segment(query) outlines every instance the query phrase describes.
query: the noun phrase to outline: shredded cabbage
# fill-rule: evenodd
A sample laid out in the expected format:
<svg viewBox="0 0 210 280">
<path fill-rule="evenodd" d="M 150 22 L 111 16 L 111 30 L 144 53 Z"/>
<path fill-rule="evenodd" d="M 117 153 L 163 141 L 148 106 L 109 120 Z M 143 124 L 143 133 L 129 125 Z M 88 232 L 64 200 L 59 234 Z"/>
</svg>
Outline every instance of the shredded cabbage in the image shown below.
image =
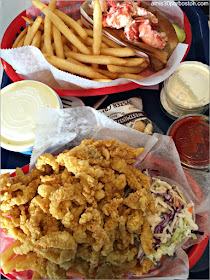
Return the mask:
<svg viewBox="0 0 210 280">
<path fill-rule="evenodd" d="M 169 184 L 163 181 L 158 178 L 152 177 L 152 184 L 150 189 L 154 198 L 155 202 L 155 206 L 157 210 L 155 214 L 148 217 L 148 220 L 151 225 L 151 229 L 154 237 L 158 242 L 154 243 L 155 253 L 148 256 L 145 256 L 155 263 L 160 260 L 163 255 L 167 255 L 172 256 L 174 255 L 177 244 L 179 244 L 184 240 L 191 237 L 196 240 L 197 236 L 192 231 L 197 231 L 199 226 L 194 222 L 192 212 L 188 211 L 191 207 L 195 207 L 193 203 L 187 203 L 181 191 L 175 186 Z M 138 257 L 142 252 L 139 247 Z"/>
</svg>

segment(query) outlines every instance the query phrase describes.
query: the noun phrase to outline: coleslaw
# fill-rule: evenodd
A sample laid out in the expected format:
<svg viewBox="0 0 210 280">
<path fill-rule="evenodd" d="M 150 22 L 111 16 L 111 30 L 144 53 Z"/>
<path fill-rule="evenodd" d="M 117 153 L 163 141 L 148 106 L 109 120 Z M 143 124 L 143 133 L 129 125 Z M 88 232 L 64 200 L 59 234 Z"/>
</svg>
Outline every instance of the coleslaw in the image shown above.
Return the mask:
<svg viewBox="0 0 210 280">
<path fill-rule="evenodd" d="M 141 263 L 145 257 L 151 260 L 154 264 L 158 264 L 163 255 L 174 256 L 177 245 L 182 245 L 186 240 L 190 238 L 197 239 L 196 234 L 203 234 L 202 232 L 198 231 L 198 227 L 194 220 L 194 206 L 193 202 L 187 203 L 182 193 L 178 187 L 170 184 L 156 177 L 151 177 L 147 169 L 146 173 L 151 179 L 151 186 L 150 190 L 154 198 L 156 210 L 156 213 L 147 217 L 148 221 L 149 221 L 155 242 L 152 247 L 155 249 L 155 253 L 150 255 L 145 255 L 140 244 L 139 248 L 138 257 Z"/>
</svg>

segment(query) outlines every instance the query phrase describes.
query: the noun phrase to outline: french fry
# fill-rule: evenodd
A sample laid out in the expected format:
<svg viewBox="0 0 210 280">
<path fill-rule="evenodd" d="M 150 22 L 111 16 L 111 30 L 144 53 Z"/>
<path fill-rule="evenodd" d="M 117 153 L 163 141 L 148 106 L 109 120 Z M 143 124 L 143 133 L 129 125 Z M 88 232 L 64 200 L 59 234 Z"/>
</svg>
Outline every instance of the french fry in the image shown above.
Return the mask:
<svg viewBox="0 0 210 280">
<path fill-rule="evenodd" d="M 63 47 L 64 51 L 64 55 L 68 58 L 68 56 L 66 56 L 66 53 L 73 51 L 73 52 L 78 53 L 79 52 L 77 48 L 74 46 L 70 44 L 66 45 L 66 43 Z"/>
<path fill-rule="evenodd" d="M 68 61 L 77 65 L 86 66 L 86 65 L 70 57 L 66 59 Z M 88 67 L 93 69 L 94 71 L 96 68 L 89 66 Z"/>
<path fill-rule="evenodd" d="M 128 57 L 133 56 L 135 55 L 135 51 L 132 49 L 125 47 L 121 47 L 119 48 L 106 48 L 101 50 L 101 54 L 105 55 L 109 55 L 119 57 Z"/>
<path fill-rule="evenodd" d="M 70 43 L 72 42 L 67 41 L 69 40 L 67 39 L 65 44 L 62 44 L 68 46 L 69 49 L 72 50 L 72 46 L 74 46 Z M 77 49 L 74 45 L 75 50 Z"/>
<path fill-rule="evenodd" d="M 40 49 L 43 54 L 47 54 L 46 53 L 44 42 L 42 42 L 40 48 Z"/>
<path fill-rule="evenodd" d="M 39 273 L 35 271 L 32 276 L 32 279 L 41 279 L 42 278 Z"/>
<path fill-rule="evenodd" d="M 14 42 L 12 46 L 12 48 L 16 48 L 21 39 L 26 35 L 28 29 L 28 25 L 18 36 Z"/>
<path fill-rule="evenodd" d="M 82 42 L 88 46 L 92 46 L 91 47 L 93 46 L 93 42 L 94 42 L 93 38 L 89 37 L 85 38 L 87 39 L 81 39 Z M 102 42 L 101 44 L 101 48 L 108 48 L 108 44 L 107 46 L 106 44 Z"/>
<path fill-rule="evenodd" d="M 126 58 L 125 60 L 127 61 L 126 66 L 131 66 L 129 67 L 141 65 L 143 64 L 144 65 L 143 63 L 147 63 L 145 65 L 148 63 L 146 62 L 145 58 L 136 57 L 134 58 Z"/>
<path fill-rule="evenodd" d="M 34 21 L 33 20 L 28 18 L 24 16 L 21 17 L 25 20 L 25 21 L 31 25 L 32 25 Z"/>
<path fill-rule="evenodd" d="M 26 37 L 26 33 L 18 43 L 16 47 L 18 47 L 16 48 L 20 47 L 24 46 L 24 42 Z M 29 27 L 30 27 L 30 26 L 29 25 Z"/>
<path fill-rule="evenodd" d="M 49 10 L 47 6 L 43 3 L 39 1 L 33 1 L 35 0 L 31 1 L 33 5 L 42 11 L 53 23 L 66 38 L 77 48 L 82 52 L 80 53 L 89 54 L 90 54 L 90 52 L 86 46 L 76 37 L 68 27 L 56 14 Z"/>
<path fill-rule="evenodd" d="M 102 41 L 105 43 L 109 46 L 114 48 L 118 48 L 121 46 L 107 37 L 103 35 L 102 36 Z"/>
<path fill-rule="evenodd" d="M 69 27 L 69 28 L 74 35 L 77 36 L 78 36 L 77 32 L 73 29 Z M 79 38 L 81 38 L 80 36 Z"/>
<path fill-rule="evenodd" d="M 162 54 L 158 52 L 156 53 L 156 51 L 152 52 L 154 53 L 151 53 L 147 51 L 144 52 L 150 57 L 150 61 L 152 60 L 159 60 L 160 65 L 162 63 L 163 65 L 166 64 L 168 56 L 168 53 L 167 52 L 163 50 L 160 50 L 161 51 L 162 51 Z M 158 65 L 158 61 L 156 62 L 155 61 L 153 62 L 155 66 L 157 62 Z M 158 50 L 157 48 L 157 51 L 159 51 L 159 48 Z M 158 69 L 158 66 L 157 67 Z"/>
<path fill-rule="evenodd" d="M 120 73 L 119 75 L 118 73 L 118 78 L 122 78 L 131 79 L 138 80 L 146 77 L 140 75 L 128 73 Z"/>
<path fill-rule="evenodd" d="M 99 0 L 95 0 L 94 2 L 93 15 L 93 54 L 95 55 L 99 55 L 100 53 L 101 44 L 102 38 L 102 15 L 101 6 Z"/>
<path fill-rule="evenodd" d="M 145 62 L 144 62 L 137 67 L 140 67 L 141 71 L 142 71 L 148 67 L 149 66 L 146 60 Z"/>
<path fill-rule="evenodd" d="M 78 53 L 79 52 L 77 48 L 74 46 L 69 43 L 71 42 L 67 42 L 67 44 L 64 44 L 64 54 L 67 59 L 69 57 L 65 55 L 67 54 L 65 53 L 68 53 L 70 51 L 74 51 L 72 52 Z"/>
<path fill-rule="evenodd" d="M 43 32 L 41 39 L 41 43 L 44 43 L 44 34 Z"/>
<path fill-rule="evenodd" d="M 44 22 L 44 41 L 45 49 L 46 53 L 50 55 L 54 55 L 53 49 L 52 46 L 52 24 L 51 20 L 47 17 L 45 17 Z M 53 12 L 55 9 L 56 5 L 56 1 L 50 1 L 48 7 L 49 10 Z"/>
<path fill-rule="evenodd" d="M 87 55 L 79 53 L 75 53 L 71 51 L 72 52 L 67 51 L 69 52 L 65 52 L 65 56 L 67 57 L 71 57 L 85 63 L 95 64 L 108 65 L 106 64 L 120 65 L 124 65 L 126 64 L 126 60 L 122 59 L 124 58 L 119 58 L 110 56 L 100 55 Z"/>
<path fill-rule="evenodd" d="M 97 70 L 95 69 L 96 71 L 104 75 L 113 80 L 114 79 L 116 79 L 118 75 L 119 74 L 110 72 L 107 70 L 102 69 L 98 68 Z M 81 62 L 77 60 L 70 57 L 69 58 L 68 56 L 67 61 L 69 61 L 78 65 L 86 65 Z"/>
<path fill-rule="evenodd" d="M 55 45 L 54 41 L 52 45 L 53 53 L 55 53 Z"/>
<path fill-rule="evenodd" d="M 48 6 L 52 12 L 53 11 L 56 9 L 56 2 L 58 1 L 50 0 L 49 4 L 48 5 Z"/>
<path fill-rule="evenodd" d="M 91 47 L 88 46 L 89 51 L 90 49 L 91 55 L 93 51 Z"/>
<path fill-rule="evenodd" d="M 28 18 L 24 16 L 22 16 L 22 17 L 25 21 L 31 25 L 32 25 L 34 21 L 33 20 Z M 41 22 L 39 29 L 40 31 L 44 31 L 44 27 L 42 23 Z M 43 20 L 44 20 L 44 19 L 43 18 Z"/>
<path fill-rule="evenodd" d="M 82 28 L 82 27 L 79 23 L 75 21 L 70 17 L 61 11 L 60 11 L 56 9 L 55 12 L 56 15 L 69 27 L 76 31 L 76 32 L 81 38 L 85 39 L 87 36 L 87 34 L 84 28 Z"/>
<path fill-rule="evenodd" d="M 103 82 L 109 82 L 113 80 L 111 79 L 94 79 L 94 81 Z"/>
<path fill-rule="evenodd" d="M 66 44 L 67 40 L 68 41 L 66 37 L 62 35 L 61 36 L 62 43 L 63 45 Z"/>
<path fill-rule="evenodd" d="M 26 259 L 27 255 L 19 255 L 15 257 L 6 263 L 2 266 L 4 273 L 6 274 L 10 272 L 15 269 L 17 264 L 22 261 Z"/>
<path fill-rule="evenodd" d="M 118 48 L 121 46 L 104 35 L 102 35 L 102 42 L 103 42 L 107 45 L 112 48 Z M 84 28 L 86 32 L 88 35 L 88 36 L 93 37 L 93 30 L 91 29 Z"/>
<path fill-rule="evenodd" d="M 60 58 L 65 58 L 64 54 L 63 45 L 63 44 L 60 31 L 59 31 L 55 25 L 53 25 L 53 34 L 55 49 L 56 56 Z"/>
<path fill-rule="evenodd" d="M 40 16 L 38 16 L 32 25 L 30 29 L 28 29 L 26 37 L 24 41 L 24 46 L 30 45 L 36 33 L 39 28 L 39 27 L 42 22 L 42 17 Z"/>
<path fill-rule="evenodd" d="M 106 43 L 102 42 L 101 45 L 101 49 L 109 48 L 109 47 Z"/>
<path fill-rule="evenodd" d="M 42 35 L 40 30 L 38 30 L 35 35 L 32 41 L 31 45 L 36 47 L 39 48 L 40 48 L 41 42 L 41 37 Z"/>
<path fill-rule="evenodd" d="M 66 60 L 70 62 L 78 65 L 82 65 L 83 67 L 84 64 L 70 57 L 69 56 Z"/>
<path fill-rule="evenodd" d="M 168 54 L 165 50 L 162 50 L 157 48 L 151 47 L 151 46 L 141 42 L 138 42 L 138 47 L 144 52 L 150 56 L 154 55 L 152 56 L 159 58 L 161 62 L 165 63 L 167 62 Z"/>
<path fill-rule="evenodd" d="M 78 19 L 77 22 L 81 27 L 82 25 L 81 19 Z"/>
<path fill-rule="evenodd" d="M 15 254 L 13 250 L 13 249 L 21 244 L 22 243 L 18 240 L 15 241 L 5 250 L 4 251 L 1 255 L 1 264 L 2 266 L 10 260 L 15 256 Z"/>
<path fill-rule="evenodd" d="M 91 29 L 84 28 L 88 36 L 92 37 L 93 39 L 93 30 Z"/>
<path fill-rule="evenodd" d="M 141 65 L 139 66 L 135 66 L 131 67 L 127 66 L 111 65 L 107 65 L 107 67 L 110 72 L 119 73 L 128 73 L 135 74 L 139 73 L 144 70 L 147 66 L 146 64 L 145 67 Z"/>
<path fill-rule="evenodd" d="M 107 70 L 103 69 L 99 69 L 101 68 L 97 69 L 98 72 L 105 75 L 111 79 L 112 79 L 112 80 L 117 78 L 118 74 L 117 73 L 113 73 Z"/>
<path fill-rule="evenodd" d="M 85 39 L 81 39 L 82 42 L 87 46 L 91 46 L 92 48 L 93 42 L 93 38 L 88 37 Z"/>
<path fill-rule="evenodd" d="M 61 70 L 69 72 L 73 74 L 78 74 L 78 75 L 90 78 L 93 78 L 106 79 L 107 77 L 95 71 L 91 67 L 78 65 L 74 63 L 71 63 L 71 62 L 64 59 L 58 58 L 54 56 L 45 55 L 46 60 L 51 64 Z"/>
<path fill-rule="evenodd" d="M 77 48 L 76 47 L 72 45 L 72 51 L 76 53 L 78 53 L 79 52 Z"/>
<path fill-rule="evenodd" d="M 71 51 L 70 47 L 66 44 L 64 44 L 63 47 L 65 52 Z"/>
</svg>

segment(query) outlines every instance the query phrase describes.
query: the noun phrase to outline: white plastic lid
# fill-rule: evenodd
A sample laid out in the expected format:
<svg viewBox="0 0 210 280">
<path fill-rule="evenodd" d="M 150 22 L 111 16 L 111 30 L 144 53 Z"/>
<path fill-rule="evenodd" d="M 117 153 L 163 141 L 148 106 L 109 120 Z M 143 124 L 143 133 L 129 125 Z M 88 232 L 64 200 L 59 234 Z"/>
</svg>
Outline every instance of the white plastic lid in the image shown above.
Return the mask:
<svg viewBox="0 0 210 280">
<path fill-rule="evenodd" d="M 33 146 L 35 134 L 36 124 L 36 115 L 39 108 L 49 107 L 50 108 L 62 108 L 62 103 L 58 95 L 51 88 L 44 84 L 36 81 L 31 81 L 27 80 L 14 83 L 7 86 L 1 90 L 1 146 L 9 150 L 18 151 L 23 151 L 28 149 Z"/>
<path fill-rule="evenodd" d="M 181 108 L 189 109 L 198 108 L 207 105 L 209 102 L 209 67 L 203 63 L 197 62 L 191 61 L 193 62 L 185 62 L 181 63 L 175 72 L 165 81 L 165 85 L 166 93 L 168 97 L 175 105 Z"/>
</svg>

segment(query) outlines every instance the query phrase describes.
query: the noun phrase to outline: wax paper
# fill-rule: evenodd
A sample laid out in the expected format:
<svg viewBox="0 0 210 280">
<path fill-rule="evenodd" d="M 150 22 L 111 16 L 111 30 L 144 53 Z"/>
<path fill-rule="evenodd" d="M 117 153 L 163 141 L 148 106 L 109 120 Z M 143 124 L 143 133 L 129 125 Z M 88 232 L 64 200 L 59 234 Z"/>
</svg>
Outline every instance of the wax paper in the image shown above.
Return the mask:
<svg viewBox="0 0 210 280">
<path fill-rule="evenodd" d="M 115 122 L 96 110 L 90 107 L 76 107 L 74 108 L 59 110 L 55 110 L 48 108 L 39 110 L 37 116 L 37 125 L 35 141 L 30 163 L 30 168 L 33 168 L 35 163 L 40 155 L 45 152 L 57 154 L 64 149 L 68 149 L 80 144 L 83 139 L 89 139 L 93 137 L 96 139 L 109 139 L 114 138 L 118 141 L 126 143 L 128 145 L 135 147 L 144 147 L 145 151 L 137 158 L 137 162 L 140 162 L 156 143 L 157 139 L 148 135 L 141 133 L 140 136 L 138 131 L 128 128 Z"/>
<path fill-rule="evenodd" d="M 133 147 L 145 147 L 145 152 L 138 157 L 135 166 L 139 169 L 152 168 L 160 171 L 160 177 L 171 183 L 178 185 L 183 192 L 188 202 L 192 200 L 195 205 L 196 223 L 199 223 L 199 230 L 205 231 L 203 236 L 198 236 L 197 240 L 190 241 L 182 246 L 187 247 L 191 244 L 198 243 L 206 237 L 209 231 L 208 222 L 208 207 L 204 207 L 200 213 L 199 207 L 208 195 L 205 184 L 197 184 L 190 174 L 186 173 L 181 166 L 177 150 L 172 139 L 168 136 L 157 134 L 150 136 L 119 124 L 110 119 L 101 113 L 90 107 L 78 107 L 60 110 L 47 108 L 40 109 L 37 115 L 37 125 L 35 143 L 30 163 L 30 168 L 34 168 L 34 165 L 39 155 L 46 152 L 57 154 L 63 150 L 68 149 L 80 144 L 82 140 L 94 137 L 96 139 L 109 139 L 114 138 L 118 141 L 122 142 Z M 172 260 L 171 258 L 165 257 L 162 262 L 147 275 L 141 276 L 127 275 L 127 278 L 134 278 L 171 279 L 187 279 L 189 271 L 189 264 L 187 255 L 182 248 L 179 247 L 176 252 L 176 257 Z M 8 237 L 2 234 L 1 238 L 2 244 L 8 243 Z M 18 274 L 21 279 L 25 279 L 25 272 L 19 272 Z M 13 271 L 9 274 L 13 275 Z M 14 275 L 16 278 L 16 271 Z"/>
<path fill-rule="evenodd" d="M 36 80 L 44 83 L 56 89 L 81 89 L 100 88 L 128 83 L 128 81 L 134 81 L 134 82 L 144 86 L 152 86 L 160 83 L 169 77 L 176 69 L 182 60 L 187 49 L 188 45 L 179 43 L 175 50 L 168 61 L 164 69 L 150 76 L 140 80 L 124 79 L 117 79 L 110 82 L 98 82 L 87 79 L 59 70 L 47 62 L 40 50 L 32 46 L 21 47 L 14 49 L 1 49 L 1 57 L 14 68 L 22 79 Z M 163 6 L 165 7 L 158 6 L 158 8 L 165 10 L 172 21 L 182 27 L 183 25 L 183 13 L 173 0 L 167 1 L 160 0 L 159 2 L 167 2 L 172 4 Z M 79 17 L 80 6 L 83 1 L 58 1 L 57 6 L 59 9 L 76 19 Z M 32 18 L 40 14 L 40 13 L 35 7 L 29 7 L 27 10 L 27 16 Z M 26 1 L 26 8 L 29 4 L 29 0 Z M 50 2 L 48 0 L 44 3 Z"/>
</svg>

